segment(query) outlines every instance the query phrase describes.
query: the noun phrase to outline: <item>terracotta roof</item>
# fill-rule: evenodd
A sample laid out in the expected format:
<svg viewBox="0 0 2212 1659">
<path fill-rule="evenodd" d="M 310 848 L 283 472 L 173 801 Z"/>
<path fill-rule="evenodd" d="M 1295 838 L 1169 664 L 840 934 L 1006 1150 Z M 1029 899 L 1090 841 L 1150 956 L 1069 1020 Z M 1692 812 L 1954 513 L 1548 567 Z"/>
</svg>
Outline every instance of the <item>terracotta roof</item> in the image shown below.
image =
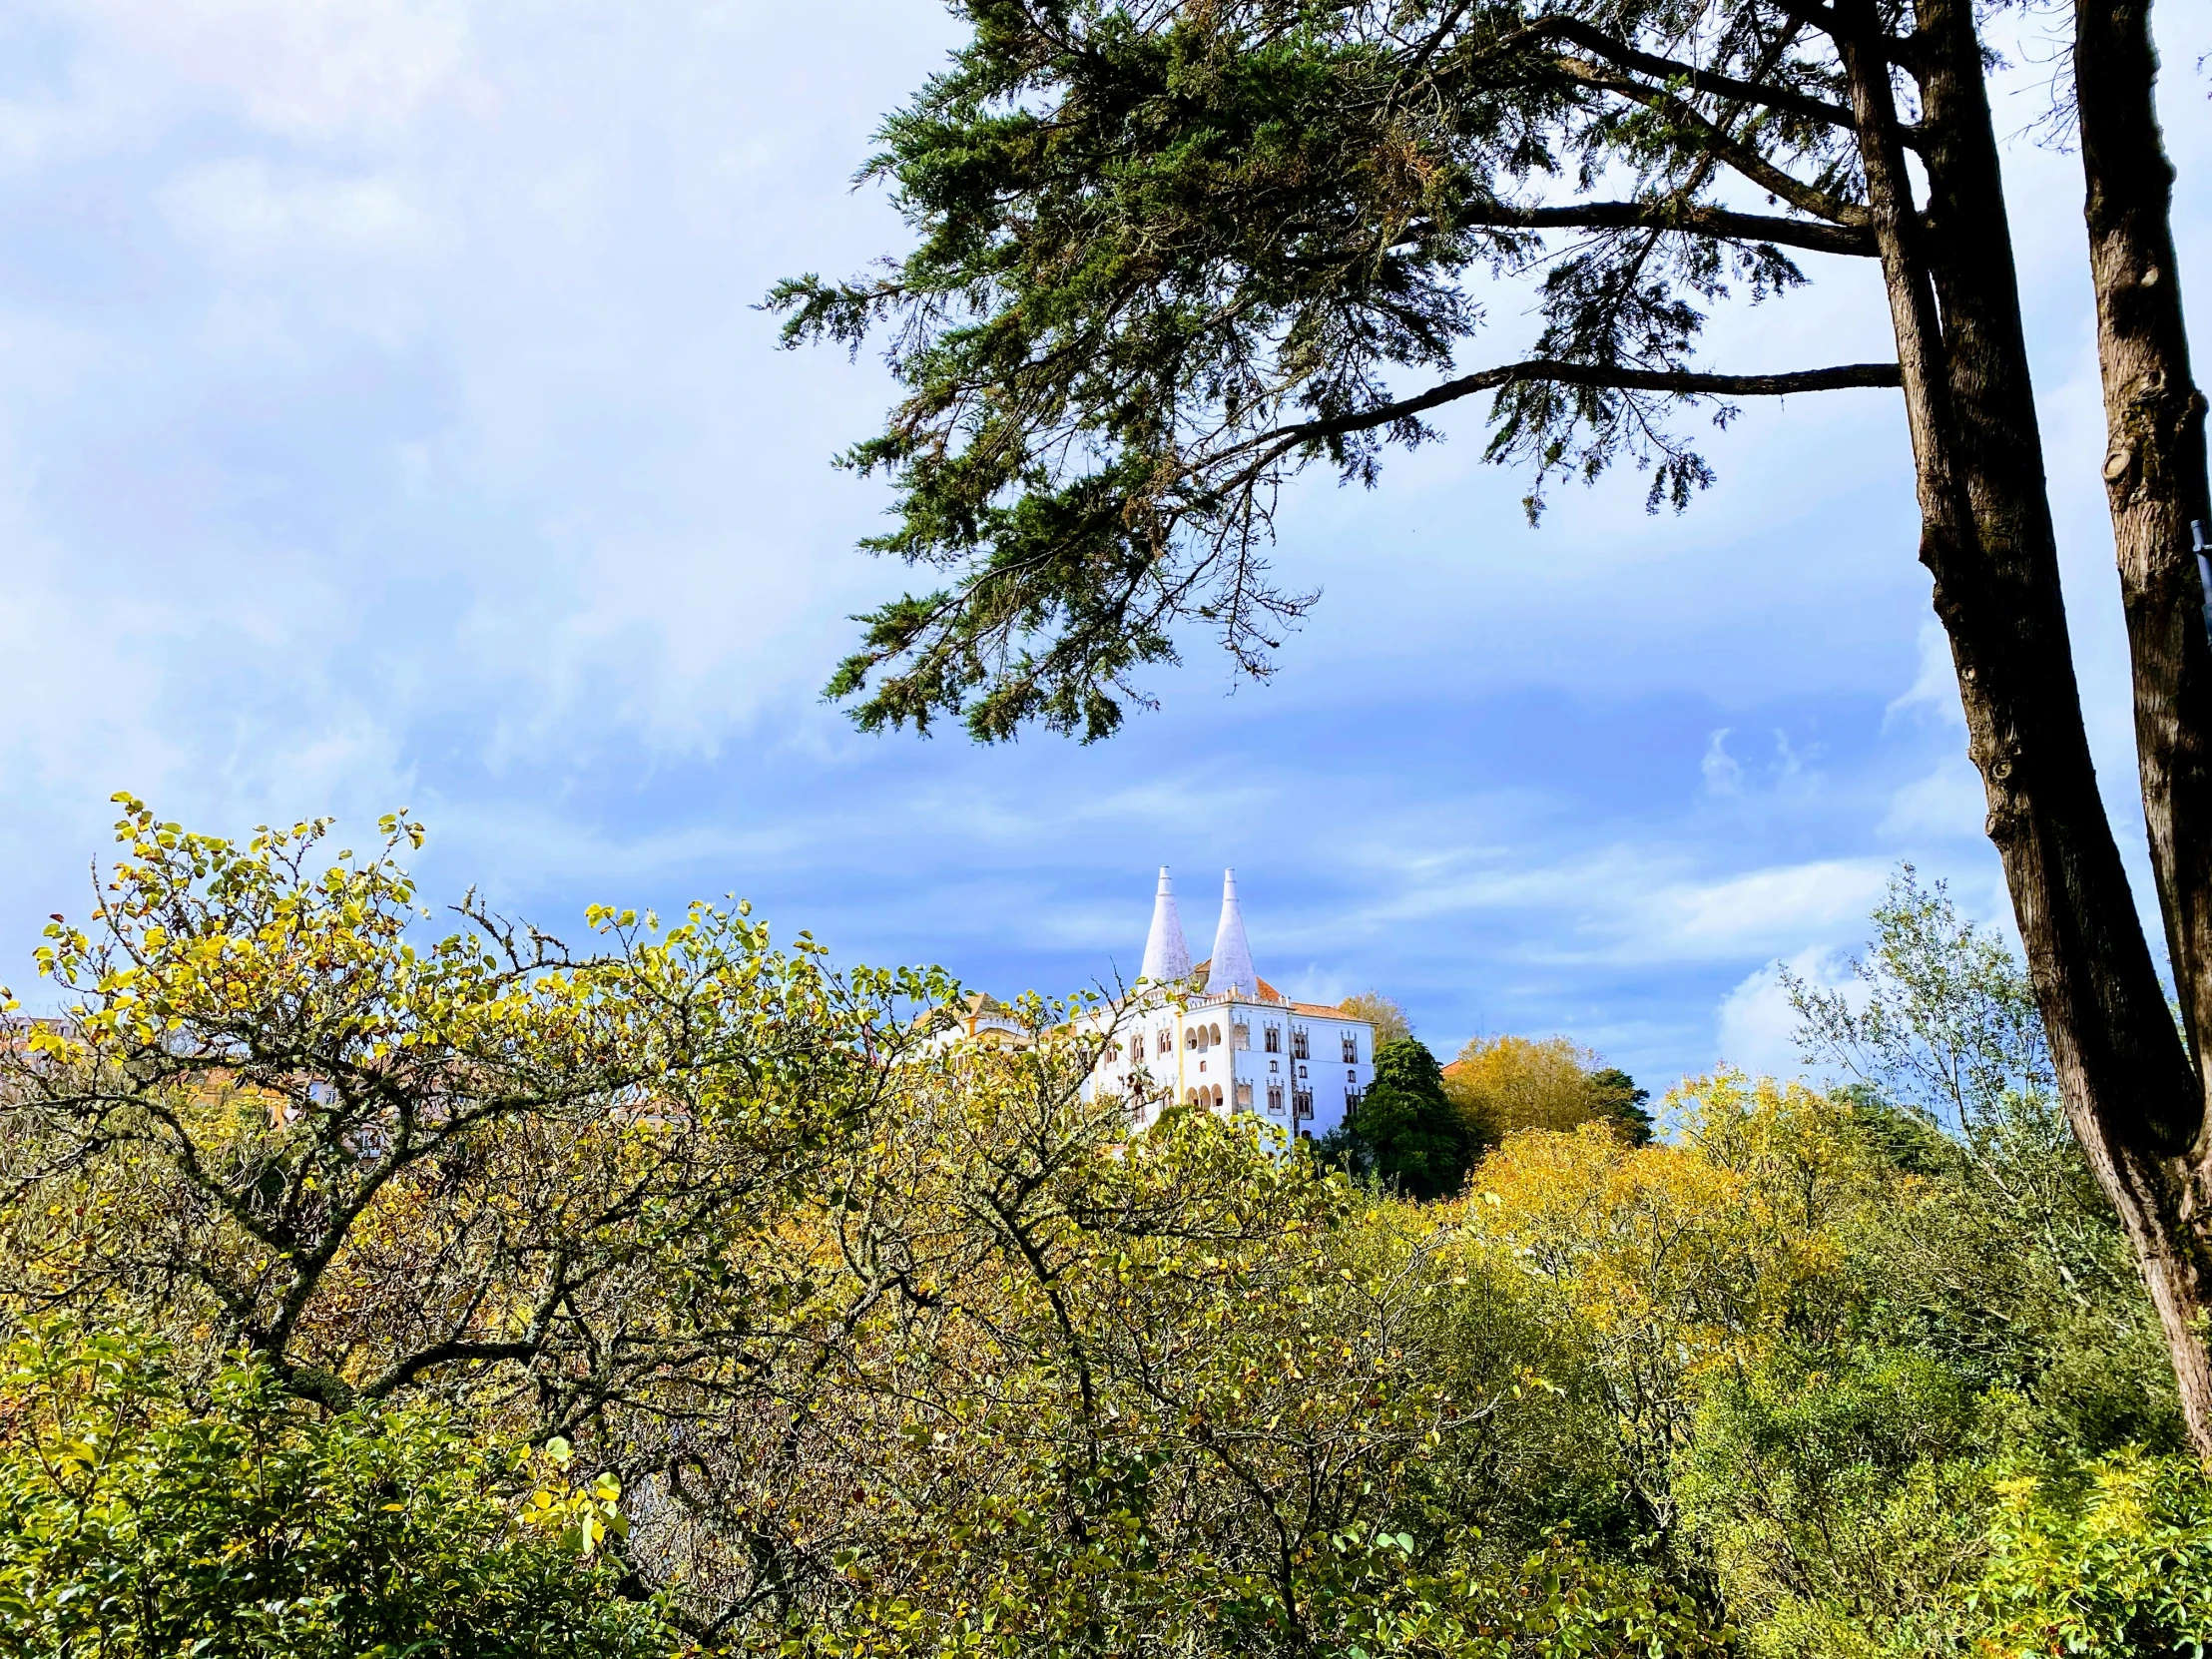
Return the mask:
<svg viewBox="0 0 2212 1659">
<path fill-rule="evenodd" d="M 1280 1005 L 1293 1012 L 1311 1016 L 1341 1019 L 1354 1019 L 1360 1017 L 1347 1014 L 1341 1005 L 1296 1001 L 1288 997 L 1263 977 L 1257 979 L 1261 1001 Z M 1194 965 L 1193 975 L 1204 973 L 1210 965 L 1206 961 Z"/>
<path fill-rule="evenodd" d="M 1292 1004 L 1290 999 L 1263 977 L 1255 975 L 1259 991 L 1259 1000 L 1312 1009 L 1320 1006 Z M 1192 971 L 1193 976 L 1202 976 L 1210 971 L 1211 962 L 1211 958 L 1194 964 Z"/>
</svg>

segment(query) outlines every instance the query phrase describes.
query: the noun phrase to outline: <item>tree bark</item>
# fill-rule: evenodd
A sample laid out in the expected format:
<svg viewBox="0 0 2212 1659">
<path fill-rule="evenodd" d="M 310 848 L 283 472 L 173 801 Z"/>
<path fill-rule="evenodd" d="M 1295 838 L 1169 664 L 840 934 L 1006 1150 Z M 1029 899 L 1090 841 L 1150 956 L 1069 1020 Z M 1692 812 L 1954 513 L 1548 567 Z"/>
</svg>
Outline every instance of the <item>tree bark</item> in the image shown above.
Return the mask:
<svg viewBox="0 0 2212 1659">
<path fill-rule="evenodd" d="M 2104 469 L 2129 645 L 2140 784 L 2154 875 L 2195 1087 L 2140 1127 L 2132 1156 L 2158 1170 L 2174 1232 L 2161 1262 L 2145 1264 L 2175 1357 L 2196 1449 L 2212 1465 L 2212 1362 L 2206 1322 L 2212 1307 L 2212 1128 L 2205 1109 L 2212 1007 L 2212 647 L 2207 641 L 2208 599 L 2198 548 L 2212 539 L 2204 425 L 2207 400 L 2193 383 L 2170 217 L 2174 171 L 2165 154 L 2153 102 L 2158 66 L 2147 0 L 2080 0 L 2075 9 L 2075 81 L 2086 190 L 2085 207 L 2108 440 Z"/>
<path fill-rule="evenodd" d="M 1847 0 L 1834 10 L 1899 346 L 1923 509 L 1922 558 L 1935 580 L 1934 604 L 1949 638 L 1974 760 L 1986 787 L 1987 830 L 2000 855 L 2067 1111 L 2098 1178 L 2118 1209 L 2165 1327 L 2192 1436 L 2201 1455 L 2212 1461 L 2212 1376 L 2200 1323 L 2208 1285 L 2196 1207 L 2174 1161 L 2202 1122 L 2202 1091 L 2171 1017 L 2098 789 L 2073 670 L 1994 135 L 1970 0 L 1922 0 L 1911 61 L 1924 109 L 1917 135 L 1930 186 L 1925 216 L 1915 211 L 1885 47 L 1869 0 Z"/>
</svg>

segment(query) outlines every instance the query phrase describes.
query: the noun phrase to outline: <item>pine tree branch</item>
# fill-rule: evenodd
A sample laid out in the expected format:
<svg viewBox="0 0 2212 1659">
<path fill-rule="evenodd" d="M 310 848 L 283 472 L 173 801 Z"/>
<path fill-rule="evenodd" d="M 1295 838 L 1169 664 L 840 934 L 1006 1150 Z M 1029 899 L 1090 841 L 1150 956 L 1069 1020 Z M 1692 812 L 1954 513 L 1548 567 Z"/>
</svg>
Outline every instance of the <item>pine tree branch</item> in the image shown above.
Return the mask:
<svg viewBox="0 0 2212 1659">
<path fill-rule="evenodd" d="M 1699 205 L 1654 201 L 1582 204 L 1563 207 L 1520 209 L 1500 205 L 1485 209 L 1462 210 L 1458 217 L 1467 224 L 1532 229 L 1649 229 L 1746 242 L 1762 242 L 1839 255 L 1873 258 L 1877 252 L 1871 227 L 1814 223 L 1774 216 L 1754 215 Z"/>
<path fill-rule="evenodd" d="M 1718 126 L 1665 90 L 1608 73 L 1603 67 L 1578 58 L 1562 57 L 1553 61 L 1562 72 L 1596 90 L 1612 93 L 1660 112 L 1696 133 L 1704 150 L 1749 180 L 1802 211 L 1835 224 L 1858 227 L 1872 225 L 1868 209 L 1805 184 L 1725 134 Z"/>
<path fill-rule="evenodd" d="M 1636 49 L 1581 20 L 1560 15 L 1537 18 L 1516 35 L 1522 38 L 1546 38 L 1564 41 L 1620 67 L 1670 83 L 1682 82 L 1693 92 L 1734 98 L 1847 130 L 1854 125 L 1850 108 L 1790 89 L 1713 73 L 1696 66 Z"/>
<path fill-rule="evenodd" d="M 1677 370 L 1648 370 L 1545 359 L 1534 359 L 1485 369 L 1442 382 L 1411 397 L 1345 414 L 1282 427 L 1254 436 L 1218 458 L 1253 449 L 1265 449 L 1269 461 L 1305 444 L 1388 425 L 1472 394 L 1517 383 L 1538 381 L 1690 396 L 1783 396 L 1803 392 L 1902 385 L 1901 371 L 1896 363 L 1863 363 L 1766 374 L 1730 374 Z"/>
<path fill-rule="evenodd" d="M 1925 55 L 1919 35 L 1899 37 L 1877 29 L 1871 33 L 1856 28 L 1845 20 L 1834 5 L 1820 3 L 1816 0 L 1776 0 L 1781 9 L 1797 21 L 1821 30 L 1833 39 L 1850 31 L 1881 58 L 1917 73 Z M 1900 127 L 1900 136 L 1909 147 L 1914 146 L 1919 135 L 1916 127 Z"/>
</svg>

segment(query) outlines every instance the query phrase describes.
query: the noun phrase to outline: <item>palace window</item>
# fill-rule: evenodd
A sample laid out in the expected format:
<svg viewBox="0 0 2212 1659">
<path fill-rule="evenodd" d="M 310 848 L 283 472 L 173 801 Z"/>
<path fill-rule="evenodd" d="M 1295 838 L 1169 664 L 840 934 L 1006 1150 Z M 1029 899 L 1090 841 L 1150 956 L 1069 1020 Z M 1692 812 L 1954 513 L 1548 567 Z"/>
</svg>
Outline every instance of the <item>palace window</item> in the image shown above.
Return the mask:
<svg viewBox="0 0 2212 1659">
<path fill-rule="evenodd" d="M 1358 1059 L 1358 1048 L 1356 1034 L 1348 1032 L 1342 1035 L 1342 1059 L 1348 1065 L 1356 1063 Z"/>
<path fill-rule="evenodd" d="M 1130 1055 L 1132 1062 L 1141 1062 L 1145 1056 L 1145 1039 L 1142 1031 L 1132 1035 L 1130 1047 Z"/>
<path fill-rule="evenodd" d="M 1348 1067 L 1347 1074 L 1348 1089 L 1357 1085 L 1357 1071 Z"/>
<path fill-rule="evenodd" d="M 1232 1035 L 1235 1048 L 1241 1051 L 1249 1051 L 1251 1047 L 1251 1029 L 1248 1023 L 1238 1022 L 1232 1026 Z"/>
<path fill-rule="evenodd" d="M 1209 1045 L 1218 1045 L 1223 1041 L 1220 1025 L 1216 1024 L 1208 1028 L 1206 1034 L 1206 1039 Z"/>
<path fill-rule="evenodd" d="M 1302 1028 L 1292 1030 L 1292 1058 L 1303 1060 L 1310 1058 L 1310 1033 Z"/>
<path fill-rule="evenodd" d="M 1173 1052 L 1173 1034 L 1171 1028 L 1161 1028 L 1156 1035 L 1155 1053 L 1164 1059 Z"/>
<path fill-rule="evenodd" d="M 1314 1118 L 1314 1105 L 1312 1091 L 1296 1090 L 1293 1095 L 1294 1119 L 1307 1120 Z"/>
<path fill-rule="evenodd" d="M 1264 1036 L 1264 1049 L 1267 1053 L 1276 1054 L 1281 1052 L 1281 1027 L 1271 1024 L 1265 1027 Z"/>
<path fill-rule="evenodd" d="M 1271 1085 L 1267 1092 L 1267 1110 L 1272 1114 L 1280 1116 L 1284 1109 L 1284 1092 L 1280 1085 Z"/>
<path fill-rule="evenodd" d="M 1239 1109 L 1248 1110 L 1252 1107 L 1254 1095 L 1253 1084 L 1246 1082 L 1236 1083 L 1236 1103 Z"/>
</svg>

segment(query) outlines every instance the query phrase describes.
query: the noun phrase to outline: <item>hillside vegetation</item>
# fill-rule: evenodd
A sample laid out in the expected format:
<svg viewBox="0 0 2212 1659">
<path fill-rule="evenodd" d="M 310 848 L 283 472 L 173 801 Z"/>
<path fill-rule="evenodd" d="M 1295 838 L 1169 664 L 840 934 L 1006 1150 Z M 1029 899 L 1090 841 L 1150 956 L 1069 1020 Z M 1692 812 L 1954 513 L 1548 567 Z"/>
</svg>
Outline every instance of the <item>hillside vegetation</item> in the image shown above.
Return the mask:
<svg viewBox="0 0 2212 1659">
<path fill-rule="evenodd" d="M 1852 999 L 1798 987 L 1810 1045 L 1849 1087 L 1720 1074 L 1669 1095 L 1653 1142 L 1622 1114 L 1502 1127 L 1461 1187 L 1429 1201 L 1330 1166 L 1246 1120 L 1177 1113 L 1135 1137 L 1120 1103 L 1082 1098 L 1091 1056 L 1059 1007 L 1028 1001 L 1034 1048 L 982 1054 L 926 1040 L 953 987 L 940 973 L 835 968 L 805 934 L 780 947 L 742 905 L 660 919 L 599 909 L 578 947 L 464 904 L 443 932 L 397 862 L 421 831 L 396 820 L 368 855 L 323 854 L 319 825 L 235 842 L 190 833 L 130 802 L 98 915 L 54 924 L 39 958 L 69 1017 L 18 1026 L 6 1060 L 0 1265 L 0 1645 L 22 1654 L 1101 1655 L 1869 1655 L 2188 1652 L 2212 1635 L 2212 1491 L 2188 1456 L 2162 1341 L 2117 1226 L 2055 1112 L 2030 1002 L 2008 955 L 1902 876 Z"/>
</svg>

